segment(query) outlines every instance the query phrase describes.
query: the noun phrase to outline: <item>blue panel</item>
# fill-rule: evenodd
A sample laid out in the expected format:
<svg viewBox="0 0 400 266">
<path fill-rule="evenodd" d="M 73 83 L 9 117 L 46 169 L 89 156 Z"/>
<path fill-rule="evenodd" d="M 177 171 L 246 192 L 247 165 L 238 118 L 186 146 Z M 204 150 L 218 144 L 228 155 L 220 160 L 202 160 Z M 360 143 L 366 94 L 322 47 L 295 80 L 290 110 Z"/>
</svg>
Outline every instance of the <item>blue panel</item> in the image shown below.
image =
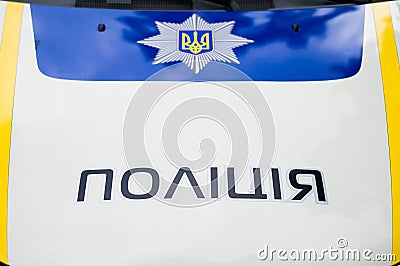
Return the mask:
<svg viewBox="0 0 400 266">
<path fill-rule="evenodd" d="M 181 23 L 191 16 L 193 12 L 167 12 L 91 9 L 39 6 L 31 5 L 35 39 L 37 46 L 37 59 L 40 71 L 47 76 L 63 79 L 100 81 L 111 80 L 145 80 L 167 66 L 176 65 L 173 76 L 163 75 L 164 79 L 181 80 L 192 80 L 201 77 L 202 80 L 236 80 L 219 72 L 219 64 L 209 64 L 197 75 L 180 63 L 152 64 L 159 49 L 137 43 L 137 41 L 160 34 L 154 21 Z M 359 71 L 361 65 L 364 27 L 364 6 L 345 6 L 333 8 L 239 12 L 195 12 L 208 23 L 236 21 L 231 33 L 255 41 L 246 45 L 233 49 L 240 63 L 231 65 L 242 71 L 255 81 L 308 81 L 342 79 L 354 75 Z M 107 26 L 105 32 L 100 32 L 96 29 L 101 22 Z M 299 25 L 299 32 L 291 30 L 294 23 Z"/>
</svg>

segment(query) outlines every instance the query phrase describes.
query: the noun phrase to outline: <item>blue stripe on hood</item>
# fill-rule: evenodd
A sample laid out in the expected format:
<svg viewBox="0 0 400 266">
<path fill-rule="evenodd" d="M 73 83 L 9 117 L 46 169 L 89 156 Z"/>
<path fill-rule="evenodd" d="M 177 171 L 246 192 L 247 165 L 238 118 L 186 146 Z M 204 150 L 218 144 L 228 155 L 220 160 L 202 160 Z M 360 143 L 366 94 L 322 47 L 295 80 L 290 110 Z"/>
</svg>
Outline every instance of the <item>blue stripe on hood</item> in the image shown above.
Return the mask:
<svg viewBox="0 0 400 266">
<path fill-rule="evenodd" d="M 195 12 L 209 23 L 236 21 L 231 33 L 254 41 L 254 43 L 233 49 L 241 64 L 231 64 L 256 81 L 309 81 L 341 79 L 355 75 L 360 69 L 362 56 L 364 27 L 364 6 L 343 6 L 332 8 L 235 12 Z M 37 62 L 42 73 L 48 76 L 61 79 L 103 81 L 111 80 L 132 81 L 142 81 L 147 79 L 158 71 L 176 63 L 152 65 L 158 49 L 137 43 L 137 41 L 159 34 L 155 21 L 181 23 L 191 16 L 194 12 L 168 12 L 92 9 L 40 6 L 31 5 L 35 39 L 37 47 Z M 209 64 L 197 76 L 188 68 L 179 63 L 170 78 L 164 74 L 163 79 L 182 80 L 194 80 L 200 78 L 204 80 L 237 80 L 234 76 L 227 76 L 219 72 L 219 64 Z M 107 26 L 105 32 L 100 32 L 96 29 L 101 22 Z M 299 32 L 292 31 L 292 24 L 299 24 Z"/>
</svg>

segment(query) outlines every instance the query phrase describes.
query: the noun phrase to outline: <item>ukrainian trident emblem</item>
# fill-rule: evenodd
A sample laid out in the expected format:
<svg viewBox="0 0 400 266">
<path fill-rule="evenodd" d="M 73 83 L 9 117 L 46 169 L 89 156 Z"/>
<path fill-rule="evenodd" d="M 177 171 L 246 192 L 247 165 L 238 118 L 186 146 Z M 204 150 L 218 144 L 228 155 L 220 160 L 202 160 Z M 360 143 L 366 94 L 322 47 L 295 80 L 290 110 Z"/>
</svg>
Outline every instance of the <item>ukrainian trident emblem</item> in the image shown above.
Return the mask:
<svg viewBox="0 0 400 266">
<path fill-rule="evenodd" d="M 165 22 L 155 22 L 160 34 L 137 42 L 152 47 L 160 49 L 159 50 L 152 64 L 156 64 L 181 61 L 189 67 L 194 73 L 198 73 L 211 61 L 216 61 L 239 64 L 240 63 L 232 49 L 254 42 L 253 41 L 233 34 L 231 32 L 235 24 L 234 21 L 218 23 L 208 23 L 196 14 L 194 14 L 181 24 Z"/>
<path fill-rule="evenodd" d="M 213 31 L 193 31 L 179 31 L 179 50 L 182 52 L 191 53 L 195 55 L 209 52 L 213 50 Z"/>
</svg>

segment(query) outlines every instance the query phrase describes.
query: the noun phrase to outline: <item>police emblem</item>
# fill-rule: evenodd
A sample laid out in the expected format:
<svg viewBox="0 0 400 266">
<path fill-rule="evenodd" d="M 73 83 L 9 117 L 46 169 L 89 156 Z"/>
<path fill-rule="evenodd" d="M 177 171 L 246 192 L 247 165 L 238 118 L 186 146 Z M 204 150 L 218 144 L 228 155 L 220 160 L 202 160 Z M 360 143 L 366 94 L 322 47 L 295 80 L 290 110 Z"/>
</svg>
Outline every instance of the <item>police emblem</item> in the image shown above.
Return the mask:
<svg viewBox="0 0 400 266">
<path fill-rule="evenodd" d="M 240 63 L 233 50 L 233 49 L 253 42 L 254 41 L 232 34 L 231 32 L 235 24 L 234 21 L 218 23 L 208 23 L 196 14 L 195 14 L 181 24 L 155 21 L 160 34 L 137 42 L 138 43 L 160 49 L 159 50 L 152 64 L 175 62 L 182 62 L 188 66 L 194 73 L 198 73 L 211 61 L 216 61 L 239 64 Z"/>
</svg>

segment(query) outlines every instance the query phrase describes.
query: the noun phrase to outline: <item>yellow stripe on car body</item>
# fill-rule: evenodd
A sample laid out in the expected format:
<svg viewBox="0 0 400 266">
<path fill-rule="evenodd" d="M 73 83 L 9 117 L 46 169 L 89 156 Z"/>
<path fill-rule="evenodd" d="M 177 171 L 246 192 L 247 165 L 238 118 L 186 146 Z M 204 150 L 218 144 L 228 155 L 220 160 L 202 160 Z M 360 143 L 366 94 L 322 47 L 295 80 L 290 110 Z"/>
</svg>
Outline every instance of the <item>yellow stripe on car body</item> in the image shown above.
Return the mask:
<svg viewBox="0 0 400 266">
<path fill-rule="evenodd" d="M 4 263 L 8 263 L 7 236 L 7 223 L 8 201 L 8 188 L 9 160 L 11 133 L 12 115 L 16 75 L 18 52 L 22 19 L 23 4 L 19 3 L 7 3 L 2 37 L 0 49 L 0 261 Z"/>
<path fill-rule="evenodd" d="M 393 264 L 400 262 L 400 72 L 394 32 L 390 8 L 388 3 L 380 3 L 374 5 L 374 16 L 378 41 L 378 46 L 379 50 L 385 101 L 388 131 L 390 159 L 390 165 L 392 180 L 392 219 L 393 229 L 392 251 L 396 256 L 396 260 Z"/>
</svg>

